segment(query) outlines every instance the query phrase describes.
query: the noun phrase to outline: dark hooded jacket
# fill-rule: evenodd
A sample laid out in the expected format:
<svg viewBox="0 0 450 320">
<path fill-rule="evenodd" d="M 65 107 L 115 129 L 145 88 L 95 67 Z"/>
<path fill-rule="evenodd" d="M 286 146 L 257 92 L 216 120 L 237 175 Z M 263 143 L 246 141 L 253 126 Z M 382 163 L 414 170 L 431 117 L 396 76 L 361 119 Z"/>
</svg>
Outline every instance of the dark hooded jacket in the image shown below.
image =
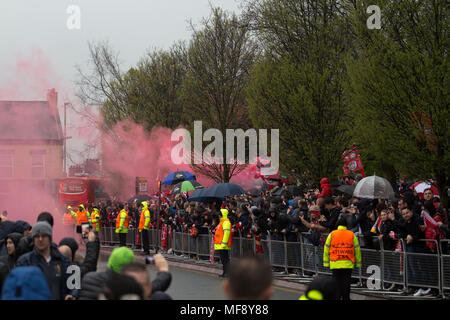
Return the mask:
<svg viewBox="0 0 450 320">
<path fill-rule="evenodd" d="M 16 263 L 17 260 L 20 255 L 20 254 L 17 249 L 19 241 L 22 236 L 20 233 L 10 233 L 5 239 L 5 245 L 7 239 L 11 239 L 13 241 L 16 251 L 15 249 L 15 254 L 11 256 L 11 255 L 8 254 L 0 257 L 0 264 L 4 264 L 7 268 L 0 268 L 3 271 L 7 271 L 5 275 L 4 273 L 5 278 L 7 274 L 15 267 Z"/>
<path fill-rule="evenodd" d="M 10 221 L 6 221 L 0 224 L 0 230 L 1 235 L 0 246 L 0 256 L 2 256 L 7 255 L 6 244 L 6 236 L 15 233 L 21 234 L 22 237 L 24 232 L 24 231 L 31 228 L 31 225 L 24 221 L 20 220 L 19 220 L 15 222 Z M 16 251 L 18 248 L 18 244 L 16 244 Z M 6 235 L 4 234 L 9 231 Z"/>
</svg>

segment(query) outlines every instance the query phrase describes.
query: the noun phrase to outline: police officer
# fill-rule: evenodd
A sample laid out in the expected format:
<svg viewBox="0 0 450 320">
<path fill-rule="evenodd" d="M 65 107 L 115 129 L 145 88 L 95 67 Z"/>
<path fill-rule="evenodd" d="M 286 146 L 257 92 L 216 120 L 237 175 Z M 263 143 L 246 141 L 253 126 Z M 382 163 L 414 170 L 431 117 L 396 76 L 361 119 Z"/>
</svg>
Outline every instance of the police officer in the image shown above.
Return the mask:
<svg viewBox="0 0 450 320">
<path fill-rule="evenodd" d="M 346 228 L 346 220 L 341 218 L 338 220 L 338 228 L 329 234 L 326 241 L 324 249 L 323 262 L 324 267 L 328 267 L 331 269 L 333 277 L 337 282 L 339 290 L 338 300 L 350 300 L 350 295 L 351 275 L 356 261 L 356 267 L 361 267 L 361 253 L 358 240 L 354 233 Z"/>
</svg>

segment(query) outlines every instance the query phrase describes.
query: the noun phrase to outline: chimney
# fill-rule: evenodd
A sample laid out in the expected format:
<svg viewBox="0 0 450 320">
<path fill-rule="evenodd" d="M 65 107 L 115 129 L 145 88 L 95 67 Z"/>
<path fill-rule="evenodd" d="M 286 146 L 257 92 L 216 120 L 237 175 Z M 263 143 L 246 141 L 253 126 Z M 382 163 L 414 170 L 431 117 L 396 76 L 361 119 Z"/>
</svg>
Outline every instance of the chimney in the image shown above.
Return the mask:
<svg viewBox="0 0 450 320">
<path fill-rule="evenodd" d="M 58 107 L 58 94 L 54 88 L 47 90 L 47 101 L 49 105 L 50 111 L 52 112 L 56 122 L 58 134 L 60 139 L 61 139 L 65 138 L 63 133 L 59 114 Z"/>
<path fill-rule="evenodd" d="M 56 88 L 53 88 L 47 91 L 47 100 L 51 108 L 53 108 L 57 109 L 57 97 L 58 95 L 55 89 Z"/>
</svg>

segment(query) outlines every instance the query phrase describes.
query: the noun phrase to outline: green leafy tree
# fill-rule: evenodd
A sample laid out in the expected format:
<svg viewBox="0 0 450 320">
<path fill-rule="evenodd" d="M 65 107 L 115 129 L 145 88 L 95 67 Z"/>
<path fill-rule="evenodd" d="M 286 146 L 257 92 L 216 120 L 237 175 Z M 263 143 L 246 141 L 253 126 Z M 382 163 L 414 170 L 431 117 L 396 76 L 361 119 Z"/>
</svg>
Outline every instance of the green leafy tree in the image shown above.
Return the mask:
<svg viewBox="0 0 450 320">
<path fill-rule="evenodd" d="M 345 54 L 351 49 L 352 36 L 348 19 L 349 5 L 341 1 L 319 0 L 296 1 L 292 0 L 266 0 L 264 1 L 251 1 L 248 6 L 247 17 L 249 24 L 266 50 L 264 58 L 260 59 L 252 71 L 250 83 L 247 90 L 250 115 L 253 122 L 259 128 L 280 128 L 280 158 L 281 168 L 286 172 L 292 173 L 302 180 L 318 182 L 322 177 L 335 175 L 341 167 L 341 154 L 350 141 L 346 122 L 349 118 L 348 102 L 344 93 L 343 84 L 346 80 Z"/>
<path fill-rule="evenodd" d="M 450 165 L 449 147 L 450 139 L 448 126 L 450 105 L 449 59 L 448 54 L 450 41 L 449 28 L 450 11 L 447 0 L 412 1 L 393 1 L 381 0 L 377 1 L 382 13 L 381 30 L 369 30 L 365 24 L 367 17 L 365 10 L 370 3 L 366 1 L 361 1 L 354 13 L 353 21 L 354 31 L 357 38 L 353 55 L 347 61 L 349 76 L 348 94 L 355 117 L 354 133 L 362 144 L 361 153 L 372 159 L 373 170 L 378 169 L 386 172 L 393 178 L 403 173 L 412 178 L 427 179 L 432 178 L 436 179 L 441 196 L 445 201 L 449 184 L 448 177 L 448 169 Z"/>
</svg>

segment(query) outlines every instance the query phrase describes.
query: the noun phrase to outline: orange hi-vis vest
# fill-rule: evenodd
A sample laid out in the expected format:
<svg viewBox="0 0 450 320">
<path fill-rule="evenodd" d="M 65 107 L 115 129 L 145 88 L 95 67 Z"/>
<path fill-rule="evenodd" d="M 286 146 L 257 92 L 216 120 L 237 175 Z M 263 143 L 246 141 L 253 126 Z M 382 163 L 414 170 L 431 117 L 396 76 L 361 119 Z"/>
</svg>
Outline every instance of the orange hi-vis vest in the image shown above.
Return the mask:
<svg viewBox="0 0 450 320">
<path fill-rule="evenodd" d="M 220 222 L 216 230 L 214 237 L 214 244 L 222 244 L 222 241 L 224 233 L 223 226 L 223 222 L 227 221 L 226 219 L 225 221 Z M 233 239 L 231 229 L 230 231 L 230 235 L 228 239 L 227 246 L 230 247 L 232 246 Z"/>
<path fill-rule="evenodd" d="M 82 223 L 88 223 L 88 218 L 86 210 L 85 210 L 81 212 L 79 211 L 77 211 L 77 226 L 81 226 Z"/>
<path fill-rule="evenodd" d="M 150 213 L 148 209 L 149 208 L 145 208 L 141 211 L 139 224 L 138 229 L 139 230 L 149 230 L 150 223 Z"/>
<path fill-rule="evenodd" d="M 71 213 L 70 212 L 66 212 L 65 214 L 64 212 L 63 219 L 63 224 L 67 226 L 73 226 L 75 223 Z"/>
<path fill-rule="evenodd" d="M 334 230 L 331 235 L 330 254 L 330 261 L 350 260 L 355 264 L 355 252 L 353 240 L 354 238 L 354 233 L 350 231 L 345 229 L 339 230 Z"/>
<path fill-rule="evenodd" d="M 127 229 L 129 225 L 129 217 L 128 212 L 125 211 L 125 209 L 122 209 L 117 216 L 116 223 L 116 229 L 119 229 L 120 227 L 121 214 L 122 212 L 126 213 L 126 216 L 123 227 Z"/>
</svg>

